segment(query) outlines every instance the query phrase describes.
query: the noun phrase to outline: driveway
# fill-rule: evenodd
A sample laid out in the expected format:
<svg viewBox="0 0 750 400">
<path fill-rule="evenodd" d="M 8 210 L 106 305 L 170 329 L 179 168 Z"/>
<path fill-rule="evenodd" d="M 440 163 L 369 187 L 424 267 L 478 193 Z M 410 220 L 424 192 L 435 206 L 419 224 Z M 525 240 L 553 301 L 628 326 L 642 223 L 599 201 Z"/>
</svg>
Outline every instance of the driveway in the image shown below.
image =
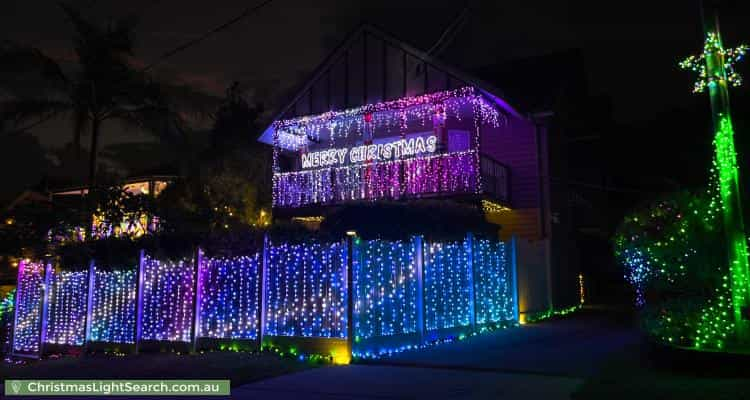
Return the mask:
<svg viewBox="0 0 750 400">
<path fill-rule="evenodd" d="M 441 345 L 419 351 L 408 352 L 362 364 L 315 369 L 270 379 L 233 389 L 231 397 L 246 399 L 398 399 L 568 399 L 585 378 L 594 374 L 611 354 L 640 342 L 641 338 L 634 328 L 630 317 L 607 310 L 588 309 L 566 318 L 499 331 L 471 338 L 461 342 Z"/>
<path fill-rule="evenodd" d="M 232 388 L 231 399 L 270 399 L 275 400 L 298 399 L 312 400 L 323 399 L 524 399 L 568 399 L 587 377 L 594 375 L 612 354 L 637 346 L 641 339 L 633 325 L 631 318 L 624 314 L 601 309 L 585 309 L 568 317 L 485 334 L 462 341 L 404 353 L 361 364 L 316 368 Z M 213 400 L 223 397 L 206 397 Z M 197 397 L 181 397 L 192 400 Z"/>
<path fill-rule="evenodd" d="M 471 370 L 573 377 L 586 377 L 596 372 L 609 355 L 640 342 L 641 338 L 629 314 L 601 308 L 595 309 L 587 308 L 566 317 L 480 335 L 460 342 L 437 346 L 419 351 L 404 352 L 388 358 L 379 359 L 374 362 L 381 365 L 418 366 Z"/>
</svg>

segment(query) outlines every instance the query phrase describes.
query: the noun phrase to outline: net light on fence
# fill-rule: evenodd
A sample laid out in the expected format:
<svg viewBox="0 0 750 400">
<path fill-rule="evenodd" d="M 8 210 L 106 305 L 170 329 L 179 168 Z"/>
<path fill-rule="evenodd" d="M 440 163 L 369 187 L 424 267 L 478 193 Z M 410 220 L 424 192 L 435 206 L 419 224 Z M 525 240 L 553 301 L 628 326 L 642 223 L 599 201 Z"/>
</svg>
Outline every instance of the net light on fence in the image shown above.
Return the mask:
<svg viewBox="0 0 750 400">
<path fill-rule="evenodd" d="M 261 257 L 257 253 L 251 256 L 227 257 L 220 257 L 204 259 L 200 277 L 201 281 L 202 297 L 200 312 L 200 324 L 197 328 L 196 334 L 200 337 L 223 339 L 257 339 L 259 325 L 257 321 L 258 297 L 259 284 L 257 278 L 261 264 Z"/>
<path fill-rule="evenodd" d="M 366 240 L 363 245 L 353 248 L 353 279 L 355 293 L 354 314 L 354 323 L 357 341 L 370 338 L 414 333 L 418 331 L 417 311 L 418 279 L 416 260 L 417 249 L 414 242 L 378 240 Z"/>
<path fill-rule="evenodd" d="M 91 341 L 100 342 L 133 344 L 136 325 L 136 273 L 135 268 L 129 270 L 119 270 L 105 271 L 95 270 L 93 305 L 92 304 Z"/>
<path fill-rule="evenodd" d="M 47 330 L 45 337 L 48 343 L 63 345 L 83 345 L 85 338 L 85 327 L 87 308 L 87 297 L 81 294 L 88 293 L 88 274 L 84 271 L 57 271 L 51 270 L 49 301 L 46 326 Z"/>
<path fill-rule="evenodd" d="M 177 261 L 159 260 L 145 255 L 143 266 L 144 271 L 143 322 L 142 338 L 146 340 L 190 342 L 191 336 L 191 325 L 193 320 L 194 278 L 194 270 L 191 263 L 181 260 Z"/>
<path fill-rule="evenodd" d="M 195 257 L 202 263 L 197 266 L 189 259 L 174 261 L 161 260 L 144 255 L 138 268 L 120 269 L 91 268 L 90 276 L 81 271 L 53 271 L 49 277 L 49 289 L 46 334 L 48 343 L 79 345 L 86 341 L 128 344 L 141 340 L 187 342 L 198 337 L 221 339 L 256 340 L 261 329 L 259 315 L 264 320 L 263 335 L 290 337 L 295 348 L 288 352 L 303 359 L 311 359 L 299 350 L 293 337 L 328 341 L 321 356 L 337 363 L 349 363 L 352 356 L 370 358 L 465 338 L 501 324 L 515 324 L 514 286 L 511 259 L 505 243 L 468 236 L 459 241 L 429 242 L 420 237 L 400 241 L 356 239 L 356 245 L 349 249 L 353 241 L 287 243 L 267 241 L 264 250 L 249 256 L 225 257 Z M 21 267 L 17 300 L 19 321 L 16 327 L 16 351 L 39 351 L 40 311 L 43 300 L 44 264 L 28 264 Z M 348 337 L 347 304 L 349 295 L 353 296 L 353 337 Z M 90 301 L 90 336 L 85 338 L 87 305 Z M 353 280 L 351 289 L 347 284 L 350 249 Z M 387 344 L 378 344 L 380 339 L 387 339 Z M 139 275 L 143 279 L 138 291 Z"/>
<path fill-rule="evenodd" d="M 13 351 L 16 352 L 34 353 L 40 351 L 40 343 L 39 328 L 41 325 L 41 311 L 44 294 L 43 288 L 44 280 L 44 271 L 45 267 L 43 263 L 30 262 L 27 258 L 19 264 L 19 271 L 17 288 L 16 311 L 16 321 L 14 329 L 13 344 Z"/>
<path fill-rule="evenodd" d="M 346 306 L 347 290 L 346 283 L 347 249 L 345 242 L 324 243 L 313 242 L 304 244 L 274 243 L 269 245 L 268 274 L 266 324 L 265 330 L 269 336 L 289 336 L 339 338 L 346 338 Z"/>
</svg>

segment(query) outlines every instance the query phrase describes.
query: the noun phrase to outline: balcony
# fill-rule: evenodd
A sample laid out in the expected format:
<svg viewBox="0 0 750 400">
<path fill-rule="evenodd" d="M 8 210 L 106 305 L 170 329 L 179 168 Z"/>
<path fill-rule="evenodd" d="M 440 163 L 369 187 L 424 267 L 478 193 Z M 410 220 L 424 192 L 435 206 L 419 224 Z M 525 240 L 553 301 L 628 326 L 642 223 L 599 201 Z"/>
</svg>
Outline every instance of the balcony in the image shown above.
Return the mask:
<svg viewBox="0 0 750 400">
<path fill-rule="evenodd" d="M 331 167 L 273 174 L 273 206 L 277 208 L 292 208 L 316 205 L 338 205 L 354 201 L 370 201 L 446 197 L 465 195 L 476 195 L 487 196 L 504 203 L 509 202 L 509 169 L 504 165 L 489 157 L 472 150 L 382 162 L 376 162 L 338 167 Z"/>
</svg>

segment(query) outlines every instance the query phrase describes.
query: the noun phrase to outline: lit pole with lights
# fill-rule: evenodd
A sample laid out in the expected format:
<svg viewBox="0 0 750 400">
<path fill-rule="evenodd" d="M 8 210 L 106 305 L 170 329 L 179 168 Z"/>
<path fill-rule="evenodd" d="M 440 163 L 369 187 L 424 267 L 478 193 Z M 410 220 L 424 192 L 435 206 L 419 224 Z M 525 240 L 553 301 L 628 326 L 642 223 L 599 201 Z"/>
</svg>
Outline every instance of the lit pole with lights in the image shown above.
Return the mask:
<svg viewBox="0 0 750 400">
<path fill-rule="evenodd" d="M 723 217 L 731 284 L 732 302 L 735 327 L 738 339 L 743 342 L 750 341 L 750 271 L 746 238 L 743 216 L 739 174 L 730 109 L 728 85 L 737 86 L 741 85 L 741 78 L 734 68 L 734 64 L 742 58 L 749 47 L 743 44 L 735 48 L 724 49 L 719 29 L 718 16 L 715 10 L 707 10 L 701 5 L 705 35 L 704 54 L 689 57 L 680 63 L 681 68 L 696 71 L 699 76 L 694 88 L 694 92 L 704 92 L 708 89 L 714 128 L 715 168 L 717 174 Z"/>
</svg>

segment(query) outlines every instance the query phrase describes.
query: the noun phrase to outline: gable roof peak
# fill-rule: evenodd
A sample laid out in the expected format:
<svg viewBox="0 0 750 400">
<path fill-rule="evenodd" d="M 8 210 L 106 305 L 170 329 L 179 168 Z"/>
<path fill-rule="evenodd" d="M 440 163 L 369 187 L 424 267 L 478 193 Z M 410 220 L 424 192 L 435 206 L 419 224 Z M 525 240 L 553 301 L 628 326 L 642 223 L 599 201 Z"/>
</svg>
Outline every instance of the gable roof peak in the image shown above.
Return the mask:
<svg viewBox="0 0 750 400">
<path fill-rule="evenodd" d="M 469 86 L 475 88 L 505 113 L 520 118 L 524 117 L 503 98 L 501 91 L 488 83 L 455 68 L 369 23 L 363 23 L 344 39 L 313 72 L 310 78 L 301 84 L 293 97 L 279 111 L 259 138 L 261 142 L 272 143 L 273 126 L 276 121 L 331 111 L 339 111 L 373 103 Z"/>
</svg>

